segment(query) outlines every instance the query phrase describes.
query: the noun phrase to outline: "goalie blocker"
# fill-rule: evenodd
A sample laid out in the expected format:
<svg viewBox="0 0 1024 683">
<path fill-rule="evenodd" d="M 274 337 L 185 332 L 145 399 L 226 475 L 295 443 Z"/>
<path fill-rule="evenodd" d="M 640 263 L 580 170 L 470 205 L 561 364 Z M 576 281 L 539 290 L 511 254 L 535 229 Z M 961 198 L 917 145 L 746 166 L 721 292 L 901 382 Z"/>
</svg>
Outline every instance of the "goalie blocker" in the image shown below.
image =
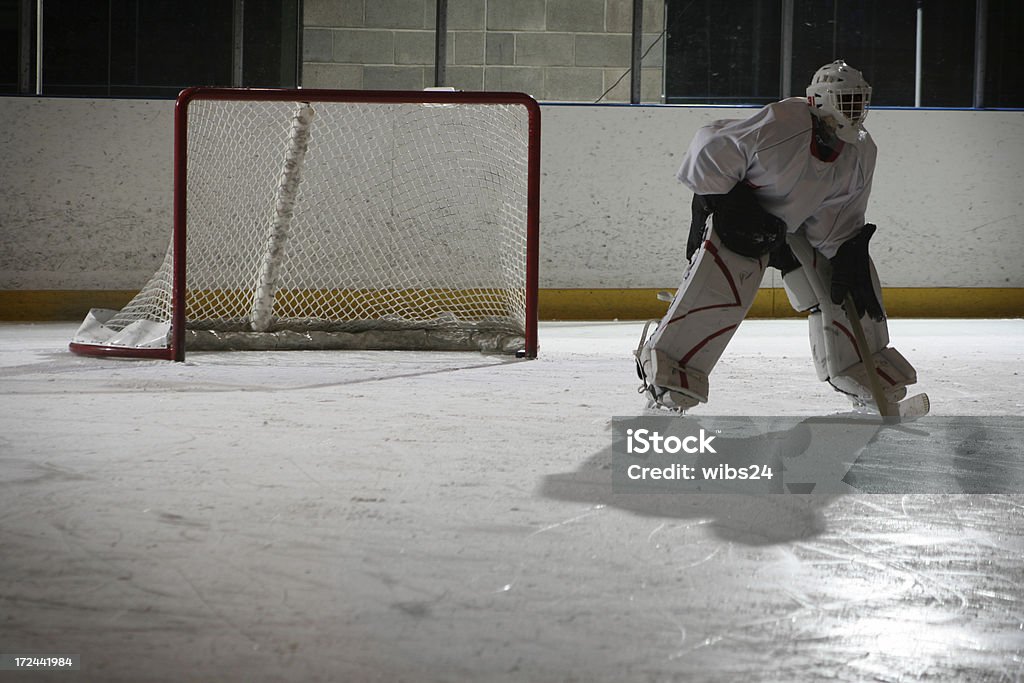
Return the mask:
<svg viewBox="0 0 1024 683">
<path fill-rule="evenodd" d="M 741 256 L 722 244 L 711 215 L 703 241 L 691 259 L 681 285 L 654 333 L 648 339 L 646 327 L 636 354 L 638 374 L 651 404 L 680 411 L 708 401 L 710 374 L 752 304 L 769 261 L 767 255 L 758 257 Z M 854 405 L 874 405 L 868 371 L 859 354 L 851 326 L 842 306 L 833 303 L 830 296 L 831 262 L 813 248 L 802 234 L 789 234 L 787 242 L 796 261 L 789 259 L 784 268 L 783 285 L 795 310 L 811 312 L 808 318 L 812 358 L 818 378 L 849 397 Z M 884 316 L 879 322 L 866 316 L 861 320 L 887 400 L 895 402 L 906 396 L 906 387 L 916 382 L 916 371 L 898 351 L 888 346 L 889 338 Z M 877 295 L 878 281 L 872 265 L 871 276 Z"/>
</svg>

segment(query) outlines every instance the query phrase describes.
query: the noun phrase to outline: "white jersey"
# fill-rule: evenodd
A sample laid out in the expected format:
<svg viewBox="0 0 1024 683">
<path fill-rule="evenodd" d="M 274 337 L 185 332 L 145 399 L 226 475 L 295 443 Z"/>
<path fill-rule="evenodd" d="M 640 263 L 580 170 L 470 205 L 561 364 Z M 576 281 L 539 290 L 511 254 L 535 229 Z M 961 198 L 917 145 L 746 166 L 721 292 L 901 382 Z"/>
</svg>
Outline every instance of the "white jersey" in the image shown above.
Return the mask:
<svg viewBox="0 0 1024 683">
<path fill-rule="evenodd" d="M 789 233 L 803 228 L 808 242 L 829 258 L 833 257 L 840 245 L 857 233 L 864 224 L 877 152 L 874 142 L 866 132 L 858 144 L 845 144 L 834 161 L 822 161 L 812 153 L 813 135 L 812 115 L 805 98 L 791 98 L 766 106 L 746 120 L 718 120 L 698 130 L 685 156 L 677 178 L 696 194 L 726 194 L 737 182 L 745 181 L 752 186 L 762 208 L 786 222 Z"/>
</svg>

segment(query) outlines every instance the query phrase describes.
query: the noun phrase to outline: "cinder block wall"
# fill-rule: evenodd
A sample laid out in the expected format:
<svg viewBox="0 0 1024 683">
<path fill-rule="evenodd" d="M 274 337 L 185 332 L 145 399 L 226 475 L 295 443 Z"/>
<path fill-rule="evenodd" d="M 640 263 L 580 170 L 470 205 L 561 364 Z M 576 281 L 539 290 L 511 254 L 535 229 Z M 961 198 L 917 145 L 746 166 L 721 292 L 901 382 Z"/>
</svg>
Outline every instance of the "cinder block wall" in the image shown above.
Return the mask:
<svg viewBox="0 0 1024 683">
<path fill-rule="evenodd" d="M 448 0 L 447 83 L 457 89 L 519 91 L 544 101 L 595 102 L 611 87 L 601 102 L 628 102 L 631 78 L 627 75 L 631 58 L 632 0 Z M 304 26 L 303 87 L 353 89 L 418 89 L 434 86 L 436 0 L 304 0 Z M 641 77 L 643 102 L 661 102 L 663 89 L 664 1 L 648 0 L 643 8 L 644 51 L 657 41 L 644 60 Z"/>
</svg>

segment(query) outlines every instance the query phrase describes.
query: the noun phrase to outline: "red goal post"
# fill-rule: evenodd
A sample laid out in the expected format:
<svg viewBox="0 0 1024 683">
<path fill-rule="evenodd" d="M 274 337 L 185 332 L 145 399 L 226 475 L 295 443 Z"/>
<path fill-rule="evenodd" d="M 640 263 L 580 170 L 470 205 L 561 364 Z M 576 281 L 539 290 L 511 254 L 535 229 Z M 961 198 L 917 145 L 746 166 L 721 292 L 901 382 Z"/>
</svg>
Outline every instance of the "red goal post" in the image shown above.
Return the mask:
<svg viewBox="0 0 1024 683">
<path fill-rule="evenodd" d="M 92 310 L 69 346 L 76 354 L 184 360 L 186 348 L 291 348 L 474 349 L 536 357 L 540 183 L 540 110 L 537 102 L 525 94 L 497 92 L 293 90 L 202 87 L 182 91 L 175 107 L 173 235 L 163 266 L 124 310 Z"/>
</svg>

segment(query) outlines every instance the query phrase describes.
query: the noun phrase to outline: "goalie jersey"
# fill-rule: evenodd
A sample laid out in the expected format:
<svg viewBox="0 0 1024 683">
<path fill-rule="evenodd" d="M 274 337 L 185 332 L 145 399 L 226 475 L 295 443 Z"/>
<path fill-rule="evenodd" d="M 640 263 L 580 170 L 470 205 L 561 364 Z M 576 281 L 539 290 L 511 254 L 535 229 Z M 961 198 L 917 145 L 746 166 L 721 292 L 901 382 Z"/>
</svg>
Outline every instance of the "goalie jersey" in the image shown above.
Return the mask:
<svg viewBox="0 0 1024 683">
<path fill-rule="evenodd" d="M 803 228 L 808 241 L 826 257 L 833 257 L 840 245 L 858 232 L 864 224 L 877 153 L 876 145 L 866 132 L 857 144 L 838 142 L 835 152 L 825 161 L 814 134 L 813 116 L 805 98 L 791 98 L 765 106 L 746 120 L 718 120 L 702 128 L 696 133 L 676 177 L 697 195 L 727 194 L 737 182 L 744 181 L 753 187 L 758 201 L 765 210 L 783 220 L 791 233 Z"/>
</svg>

